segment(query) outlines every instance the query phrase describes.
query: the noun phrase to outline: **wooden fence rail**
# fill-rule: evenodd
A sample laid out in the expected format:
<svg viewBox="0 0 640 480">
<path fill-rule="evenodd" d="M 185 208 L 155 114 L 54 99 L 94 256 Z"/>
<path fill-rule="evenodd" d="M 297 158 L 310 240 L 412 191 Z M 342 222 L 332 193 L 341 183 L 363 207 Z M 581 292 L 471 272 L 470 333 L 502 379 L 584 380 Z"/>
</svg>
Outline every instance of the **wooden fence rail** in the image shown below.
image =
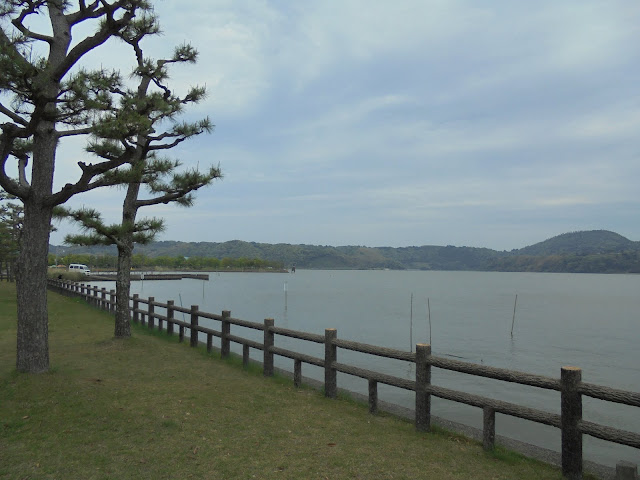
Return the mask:
<svg viewBox="0 0 640 480">
<path fill-rule="evenodd" d="M 243 346 L 243 364 L 247 366 L 251 348 L 263 351 L 263 372 L 266 377 L 274 375 L 274 355 L 294 360 L 294 385 L 301 385 L 303 363 L 324 368 L 324 395 L 335 398 L 337 394 L 337 371 L 367 380 L 369 385 L 369 411 L 376 414 L 378 407 L 377 384 L 381 383 L 415 392 L 415 425 L 418 430 L 429 431 L 431 422 L 431 396 L 437 397 L 481 408 L 483 412 L 483 444 L 485 449 L 493 449 L 495 440 L 495 414 L 500 413 L 561 429 L 562 474 L 569 479 L 582 479 L 582 436 L 586 435 L 640 449 L 640 434 L 582 420 L 582 397 L 585 396 L 640 408 L 640 393 L 610 388 L 581 381 L 581 368 L 569 366 L 562 367 L 560 379 L 432 356 L 430 344 L 418 344 L 414 353 L 340 339 L 335 329 L 326 329 L 324 335 L 315 334 L 276 327 L 272 318 L 259 323 L 233 318 L 228 310 L 219 315 L 200 311 L 196 304 L 188 308 L 177 306 L 171 299 L 166 303 L 156 302 L 153 297 L 144 299 L 135 294 L 131 299 L 131 318 L 133 322 L 145 324 L 150 328 L 165 329 L 169 335 L 173 335 L 176 324 L 179 329 L 179 340 L 183 342 L 188 329 L 190 344 L 193 348 L 199 344 L 198 334 L 206 335 L 207 351 L 213 349 L 213 337 L 220 338 L 220 351 L 223 358 L 229 356 L 231 341 Z M 560 415 L 504 401 L 441 387 L 431 384 L 432 367 L 498 380 L 560 392 Z M 338 362 L 338 348 L 416 364 L 414 381 Z M 91 305 L 111 312 L 115 311 L 115 290 L 107 292 L 103 289 L 61 280 L 50 280 L 50 288 L 66 295 L 82 296 Z M 317 357 L 275 346 L 275 335 L 283 336 L 324 345 L 324 358 Z M 231 334 L 231 325 L 263 331 L 262 343 Z M 221 322 L 219 331 L 198 324 L 200 317 Z M 176 311 L 189 316 L 189 320 L 177 320 Z M 166 316 L 155 311 L 156 307 L 166 309 Z M 620 462 L 623 470 L 629 466 L 629 462 Z"/>
</svg>

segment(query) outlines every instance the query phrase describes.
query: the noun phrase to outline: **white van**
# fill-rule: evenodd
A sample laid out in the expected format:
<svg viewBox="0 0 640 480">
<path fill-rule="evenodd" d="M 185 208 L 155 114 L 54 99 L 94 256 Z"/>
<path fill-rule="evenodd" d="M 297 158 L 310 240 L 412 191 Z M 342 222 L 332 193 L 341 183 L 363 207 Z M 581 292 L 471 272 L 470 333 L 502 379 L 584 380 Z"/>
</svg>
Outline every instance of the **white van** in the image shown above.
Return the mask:
<svg viewBox="0 0 640 480">
<path fill-rule="evenodd" d="M 69 271 L 73 271 L 83 273 L 86 275 L 90 275 L 90 269 L 86 266 L 88 265 L 80 264 L 70 264 L 68 268 Z"/>
</svg>

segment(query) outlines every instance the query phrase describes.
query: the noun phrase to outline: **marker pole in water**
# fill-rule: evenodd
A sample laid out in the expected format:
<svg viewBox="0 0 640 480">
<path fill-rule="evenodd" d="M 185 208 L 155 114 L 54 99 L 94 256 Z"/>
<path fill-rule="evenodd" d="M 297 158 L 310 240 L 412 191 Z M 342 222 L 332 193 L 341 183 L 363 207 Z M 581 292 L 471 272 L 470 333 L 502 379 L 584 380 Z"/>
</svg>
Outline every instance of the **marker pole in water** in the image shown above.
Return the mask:
<svg viewBox="0 0 640 480">
<path fill-rule="evenodd" d="M 413 341 L 412 337 L 413 323 L 413 293 L 411 293 L 410 310 L 410 351 L 413 352 Z"/>
<path fill-rule="evenodd" d="M 288 291 L 287 287 L 288 287 L 286 280 L 284 283 L 284 289 L 285 307 L 285 311 L 287 310 L 288 306 Z"/>
<path fill-rule="evenodd" d="M 182 297 L 181 298 L 181 293 L 179 293 L 180 306 L 183 308 Z M 184 311 L 183 313 L 182 311 L 183 321 L 185 321 Z"/>
<path fill-rule="evenodd" d="M 430 304 L 430 300 L 428 297 L 427 302 L 428 315 L 429 331 L 429 343 L 431 346 L 432 342 L 432 326 L 431 321 Z"/>
<path fill-rule="evenodd" d="M 511 333 L 511 337 L 513 337 L 513 332 L 515 320 L 516 311 L 517 301 L 518 296 L 516 293 L 515 298 L 514 305 L 512 322 Z"/>
</svg>

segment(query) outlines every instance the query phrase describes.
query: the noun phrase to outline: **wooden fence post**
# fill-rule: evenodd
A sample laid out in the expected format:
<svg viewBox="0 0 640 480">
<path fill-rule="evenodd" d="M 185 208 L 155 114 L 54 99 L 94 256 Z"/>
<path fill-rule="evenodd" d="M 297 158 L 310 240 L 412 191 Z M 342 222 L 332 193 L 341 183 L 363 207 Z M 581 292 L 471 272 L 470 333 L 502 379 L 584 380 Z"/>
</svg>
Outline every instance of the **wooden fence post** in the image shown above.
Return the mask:
<svg viewBox="0 0 640 480">
<path fill-rule="evenodd" d="M 266 378 L 274 375 L 274 356 L 272 352 L 270 352 L 270 348 L 274 346 L 274 333 L 270 329 L 274 324 L 274 318 L 268 318 L 264 320 L 264 330 L 263 353 L 263 374 Z"/>
<path fill-rule="evenodd" d="M 230 328 L 231 324 L 227 319 L 231 317 L 231 312 L 226 310 L 222 311 L 221 332 L 221 358 L 227 358 L 230 354 L 230 342 L 229 338 L 230 332 Z"/>
<path fill-rule="evenodd" d="M 110 299 L 109 308 L 109 312 L 113 314 L 116 310 L 116 291 L 112 288 L 109 293 Z"/>
<path fill-rule="evenodd" d="M 250 349 L 249 345 L 243 344 L 243 368 L 247 368 L 249 364 L 250 354 Z"/>
<path fill-rule="evenodd" d="M 429 358 L 431 354 L 431 344 L 416 344 L 416 381 L 415 404 L 415 426 L 418 431 L 430 431 L 430 423 L 431 399 L 430 395 L 427 391 L 427 387 L 431 385 L 431 367 L 429 363 Z"/>
<path fill-rule="evenodd" d="M 206 350 L 207 348 L 207 353 L 211 353 L 213 349 L 213 334 L 211 333 L 207 333 L 207 343 Z"/>
<path fill-rule="evenodd" d="M 369 378 L 368 383 L 368 397 L 369 413 L 376 414 L 378 410 L 378 387 L 377 389 L 378 382 Z"/>
<path fill-rule="evenodd" d="M 562 473 L 569 480 L 582 480 L 582 433 L 580 432 L 578 424 L 582 419 L 582 402 L 581 395 L 578 391 L 578 386 L 581 381 L 581 368 L 566 366 L 561 368 L 561 439 Z"/>
<path fill-rule="evenodd" d="M 92 298 L 90 303 L 95 307 L 98 308 L 99 306 L 98 288 L 95 285 L 92 290 L 90 290 Z"/>
<path fill-rule="evenodd" d="M 302 383 L 302 361 L 298 359 L 294 359 L 294 385 L 296 387 L 300 387 Z"/>
<path fill-rule="evenodd" d="M 151 331 L 154 327 L 155 321 L 155 304 L 154 306 L 155 297 L 149 297 L 148 300 L 148 327 Z"/>
<path fill-rule="evenodd" d="M 493 450 L 495 446 L 495 410 L 489 407 L 483 407 L 483 446 L 484 450 Z"/>
<path fill-rule="evenodd" d="M 616 473 L 615 480 L 638 480 L 638 469 L 637 464 L 631 462 L 625 461 L 619 461 L 616 465 Z"/>
<path fill-rule="evenodd" d="M 329 398 L 337 398 L 337 373 L 336 369 L 332 367 L 333 363 L 337 362 L 337 347 L 332 341 L 337 338 L 337 329 L 325 329 L 325 363 L 324 367 L 325 371 L 324 375 L 325 379 L 325 396 Z"/>
<path fill-rule="evenodd" d="M 106 310 L 107 309 L 106 296 L 106 288 L 103 287 L 101 290 L 101 308 L 102 310 Z"/>
<path fill-rule="evenodd" d="M 198 328 L 197 330 L 198 324 L 198 305 L 191 305 L 191 317 L 190 340 L 190 347 L 197 347 L 198 343 Z"/>
<path fill-rule="evenodd" d="M 174 304 L 174 300 L 168 300 L 167 303 L 167 334 L 169 335 L 173 335 L 174 331 L 174 325 L 173 321 L 174 317 L 174 310 L 173 308 Z"/>
<path fill-rule="evenodd" d="M 161 316 L 157 316 L 158 324 L 158 330 L 161 331 L 163 330 L 163 320 Z"/>
<path fill-rule="evenodd" d="M 133 307 L 132 305 L 133 311 L 133 319 L 132 317 L 133 323 L 137 324 L 139 321 L 139 312 L 138 314 L 139 306 L 139 294 L 134 294 L 133 297 Z"/>
</svg>

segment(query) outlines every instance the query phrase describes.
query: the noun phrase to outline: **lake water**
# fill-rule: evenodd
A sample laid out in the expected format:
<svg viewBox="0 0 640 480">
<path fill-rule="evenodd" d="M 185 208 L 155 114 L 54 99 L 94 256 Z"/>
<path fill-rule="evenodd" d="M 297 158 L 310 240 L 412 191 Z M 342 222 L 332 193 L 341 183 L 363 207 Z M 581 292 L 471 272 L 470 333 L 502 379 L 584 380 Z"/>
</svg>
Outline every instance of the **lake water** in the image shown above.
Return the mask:
<svg viewBox="0 0 640 480">
<path fill-rule="evenodd" d="M 198 305 L 200 310 L 216 313 L 229 309 L 233 317 L 258 322 L 274 317 L 276 326 L 314 333 L 323 334 L 325 328 L 337 328 L 338 337 L 407 351 L 417 343 L 431 343 L 433 355 L 464 359 L 470 362 L 559 378 L 561 366 L 581 366 L 583 381 L 634 391 L 640 391 L 640 275 L 618 275 L 412 271 L 332 271 L 298 270 L 295 274 L 211 273 L 209 281 L 193 280 L 132 282 L 132 292 L 164 302 L 170 299 L 183 306 Z M 560 403 L 559 393 L 441 370 L 432 369 L 433 384 L 559 413 Z M 495 433 L 560 451 L 560 433 L 558 429 L 498 414 Z M 585 398 L 583 402 L 583 419 L 640 433 L 640 411 L 636 408 Z M 622 459 L 640 463 L 640 451 L 584 436 L 584 458 L 611 466 Z M 407 363 L 339 350 L 338 361 L 413 379 L 415 372 Z M 432 414 L 476 427 L 482 427 L 481 409 L 433 398 Z M 379 384 L 379 399 L 410 407 L 414 407 L 414 393 Z M 323 358 L 323 346 L 276 336 L 276 346 L 294 349 Z M 367 381 L 339 374 L 337 386 L 367 394 Z M 232 334 L 261 340 L 261 332 L 232 326 Z M 303 364 L 303 375 L 322 380 L 324 372 L 319 368 Z M 276 366 L 293 371 L 293 361 L 276 357 Z M 511 332 L 516 294 L 517 300 L 513 336 Z M 113 282 L 92 282 L 113 289 Z M 262 352 L 252 352 L 252 357 L 261 360 Z M 427 298 L 430 306 L 431 328 L 428 321 Z"/>
</svg>

